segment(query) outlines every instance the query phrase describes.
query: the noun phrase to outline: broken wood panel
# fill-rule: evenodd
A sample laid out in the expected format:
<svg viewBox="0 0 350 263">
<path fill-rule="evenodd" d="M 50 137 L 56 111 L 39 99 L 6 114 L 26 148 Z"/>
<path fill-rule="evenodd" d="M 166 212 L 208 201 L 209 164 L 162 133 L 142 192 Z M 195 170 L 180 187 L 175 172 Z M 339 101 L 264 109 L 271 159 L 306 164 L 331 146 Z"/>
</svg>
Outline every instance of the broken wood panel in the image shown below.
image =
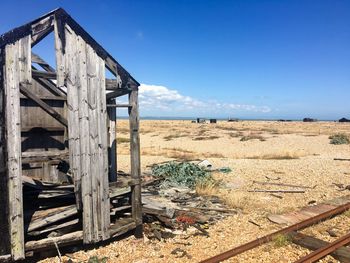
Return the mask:
<svg viewBox="0 0 350 263">
<path fill-rule="evenodd" d="M 139 126 L 138 99 L 138 86 L 133 86 L 130 94 L 129 95 L 129 103 L 132 107 L 129 110 L 130 137 L 130 148 L 131 170 L 131 177 L 139 183 L 132 186 L 132 214 L 136 224 L 135 237 L 142 237 L 142 214 L 141 191 L 141 182 L 140 178 L 141 174 L 140 161 L 140 149 Z"/>
<path fill-rule="evenodd" d="M 79 138 L 80 134 L 79 121 L 79 105 L 78 101 L 79 99 L 78 94 L 79 80 L 77 74 L 76 61 L 78 56 L 76 46 L 76 42 L 77 36 L 66 24 L 65 28 L 66 46 L 65 48 L 66 52 L 66 56 L 65 60 L 67 93 L 67 105 L 68 133 L 69 155 L 70 171 L 74 179 L 74 183 L 77 207 L 80 211 L 82 208 L 81 185 L 81 166 L 79 152 L 80 154 L 80 142 Z"/>
<path fill-rule="evenodd" d="M 108 113 L 109 129 L 108 128 L 109 156 L 109 181 L 114 183 L 117 179 L 117 157 L 116 150 L 117 152 L 116 137 L 116 109 L 114 108 L 109 108 L 107 109 Z M 111 104 L 116 104 L 116 103 L 115 99 L 112 99 L 107 102 Z"/>
<path fill-rule="evenodd" d="M 59 221 L 77 214 L 77 210 L 75 205 L 74 205 L 63 208 L 59 208 L 59 211 L 55 211 L 58 209 L 53 209 L 51 210 L 55 210 L 47 215 L 41 216 L 37 216 L 37 218 L 31 221 L 28 227 L 28 232 L 30 232 L 38 229 L 51 224 L 55 223 Z"/>
<path fill-rule="evenodd" d="M 11 252 L 13 260 L 23 259 L 25 255 L 24 252 L 23 202 L 22 191 L 21 143 L 20 100 L 19 86 L 22 84 L 30 84 L 31 80 L 31 42 L 28 35 L 13 44 L 5 46 L 5 51 L 6 62 L 5 71 L 6 112 L 7 153 L 8 173 L 8 180 L 9 208 L 9 217 L 11 248 Z"/>
</svg>

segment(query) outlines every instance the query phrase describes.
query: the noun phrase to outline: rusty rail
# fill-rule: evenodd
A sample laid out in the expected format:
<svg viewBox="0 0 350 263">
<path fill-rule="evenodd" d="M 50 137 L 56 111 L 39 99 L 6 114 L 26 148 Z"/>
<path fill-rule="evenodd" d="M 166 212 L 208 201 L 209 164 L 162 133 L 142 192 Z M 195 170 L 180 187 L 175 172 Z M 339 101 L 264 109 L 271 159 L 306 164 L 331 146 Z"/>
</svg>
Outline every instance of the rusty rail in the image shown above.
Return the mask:
<svg viewBox="0 0 350 263">
<path fill-rule="evenodd" d="M 296 231 L 314 224 L 324 220 L 328 218 L 342 213 L 350 208 L 350 202 L 345 204 L 337 207 L 333 209 L 295 224 L 272 233 L 260 238 L 254 240 L 237 247 L 205 260 L 201 261 L 201 263 L 218 263 L 222 261 L 242 253 L 269 242 L 273 240 L 277 236 L 283 234 L 287 234 L 293 231 Z"/>
<path fill-rule="evenodd" d="M 350 243 L 350 233 L 347 234 L 338 239 L 333 242 L 332 242 L 325 246 L 320 248 L 305 256 L 294 262 L 297 263 L 310 263 L 315 262 L 319 260 L 333 252 L 339 248 Z"/>
</svg>

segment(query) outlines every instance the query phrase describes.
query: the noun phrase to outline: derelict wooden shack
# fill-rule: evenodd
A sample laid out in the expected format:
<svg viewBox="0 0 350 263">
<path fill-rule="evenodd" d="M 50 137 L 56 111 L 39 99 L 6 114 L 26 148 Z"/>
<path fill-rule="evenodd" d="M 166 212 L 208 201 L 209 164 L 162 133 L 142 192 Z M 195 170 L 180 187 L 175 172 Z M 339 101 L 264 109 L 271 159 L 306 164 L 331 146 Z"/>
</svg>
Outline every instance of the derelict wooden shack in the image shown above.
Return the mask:
<svg viewBox="0 0 350 263">
<path fill-rule="evenodd" d="M 138 236 L 142 235 L 142 223 L 140 177 L 140 164 L 138 106 L 138 82 L 102 47 L 75 21 L 62 9 L 57 9 L 25 25 L 14 29 L 0 37 L 0 213 L 0 259 L 22 259 L 33 251 L 71 244 L 75 242 L 94 243 L 112 238 L 133 229 Z M 116 135 L 116 107 L 124 107 L 128 109 L 130 126 L 130 176 L 124 176 L 122 181 L 117 180 Z M 52 67 L 37 54 L 32 53 L 32 48 L 53 31 L 56 66 Z M 116 104 L 115 97 L 128 95 L 128 104 Z M 106 69 L 114 75 L 114 79 L 106 79 Z"/>
</svg>

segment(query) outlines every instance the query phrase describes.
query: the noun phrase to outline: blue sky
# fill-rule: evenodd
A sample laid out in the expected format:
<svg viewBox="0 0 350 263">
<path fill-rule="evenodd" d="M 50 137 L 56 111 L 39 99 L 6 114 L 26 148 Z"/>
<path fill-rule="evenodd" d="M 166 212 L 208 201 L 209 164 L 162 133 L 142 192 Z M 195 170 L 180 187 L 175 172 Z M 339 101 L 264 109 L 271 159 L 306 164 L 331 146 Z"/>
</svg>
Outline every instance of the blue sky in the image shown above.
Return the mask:
<svg viewBox="0 0 350 263">
<path fill-rule="evenodd" d="M 260 118 L 295 118 L 312 117 L 322 119 L 336 119 L 350 116 L 350 1 L 281 1 L 247 0 L 237 1 L 171 0 L 127 1 L 77 1 L 29 1 L 1 0 L 0 32 L 2 33 L 27 22 L 57 7 L 63 7 L 142 84 L 140 91 L 140 108 L 142 116 L 190 116 Z M 37 48 L 43 56 L 48 58 L 53 52 L 47 41 Z"/>
</svg>

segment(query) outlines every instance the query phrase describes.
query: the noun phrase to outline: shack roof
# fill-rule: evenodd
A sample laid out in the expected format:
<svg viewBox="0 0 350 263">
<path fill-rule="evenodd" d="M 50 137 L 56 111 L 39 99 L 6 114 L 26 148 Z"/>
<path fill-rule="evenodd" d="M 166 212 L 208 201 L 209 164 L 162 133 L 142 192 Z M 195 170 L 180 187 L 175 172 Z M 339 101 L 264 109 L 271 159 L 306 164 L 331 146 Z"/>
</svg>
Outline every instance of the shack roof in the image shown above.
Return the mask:
<svg viewBox="0 0 350 263">
<path fill-rule="evenodd" d="M 32 47 L 39 42 L 54 30 L 54 20 L 60 21 L 63 25 L 68 24 L 71 29 L 78 35 L 82 37 L 95 51 L 106 62 L 106 66 L 113 74 L 117 75 L 121 78 L 122 84 L 124 87 L 128 84 L 140 85 L 116 60 L 88 33 L 62 8 L 58 8 L 26 24 L 11 30 L 8 32 L 0 36 L 0 49 L 9 44 L 13 43 L 22 38 L 28 35 L 32 35 Z"/>
</svg>

